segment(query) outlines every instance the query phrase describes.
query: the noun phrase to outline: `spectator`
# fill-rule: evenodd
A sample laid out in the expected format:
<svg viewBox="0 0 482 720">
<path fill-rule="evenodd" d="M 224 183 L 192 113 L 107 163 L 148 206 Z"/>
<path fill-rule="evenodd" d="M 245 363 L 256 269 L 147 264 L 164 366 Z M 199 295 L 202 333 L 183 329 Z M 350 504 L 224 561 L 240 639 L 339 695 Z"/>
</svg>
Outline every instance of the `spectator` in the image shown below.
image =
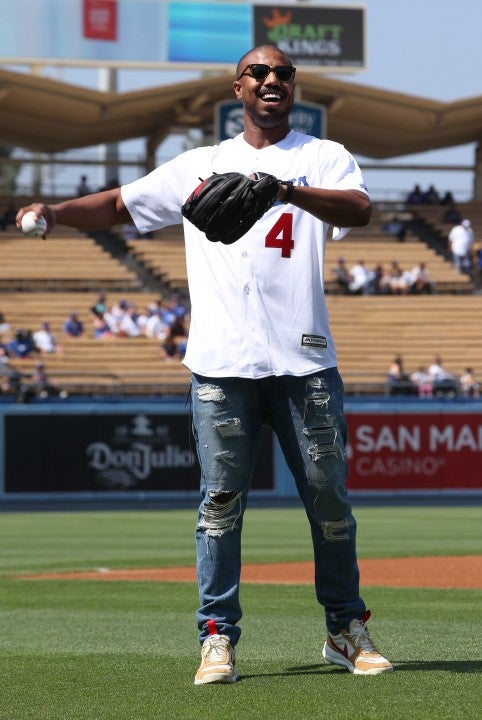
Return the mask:
<svg viewBox="0 0 482 720">
<path fill-rule="evenodd" d="M 99 318 L 103 320 L 104 316 L 108 309 L 107 302 L 107 297 L 105 293 L 100 293 L 97 298 L 96 302 L 92 305 L 90 309 L 93 314 Z"/>
<path fill-rule="evenodd" d="M 443 221 L 449 223 L 455 224 L 459 224 L 462 219 L 454 198 L 452 192 L 447 191 L 441 200 L 441 204 L 446 208 L 443 214 Z"/>
<path fill-rule="evenodd" d="M 429 367 L 428 372 L 432 380 L 432 385 L 433 395 L 437 397 L 455 397 L 458 390 L 458 383 L 453 374 L 446 370 L 443 365 L 442 358 L 438 355 Z"/>
<path fill-rule="evenodd" d="M 54 383 L 50 378 L 43 362 L 39 361 L 36 363 L 32 378 L 31 391 L 39 397 L 43 399 L 53 396 L 58 396 L 63 399 L 67 397 L 67 392 Z"/>
<path fill-rule="evenodd" d="M 370 276 L 369 286 L 368 290 L 369 294 L 379 295 L 388 293 L 387 280 L 387 274 L 381 264 L 379 264 L 371 271 Z"/>
<path fill-rule="evenodd" d="M 481 294 L 482 290 L 482 246 L 474 250 L 471 257 L 472 262 L 471 273 L 474 284 L 474 294 Z"/>
<path fill-rule="evenodd" d="M 400 243 L 405 241 L 406 234 L 413 219 L 413 217 L 406 214 L 403 215 L 393 214 L 382 224 L 381 229 L 386 232 L 397 237 Z"/>
<path fill-rule="evenodd" d="M 417 387 L 419 397 L 432 397 L 432 379 L 426 368 L 424 366 L 420 366 L 419 368 L 410 375 L 410 379 L 413 384 Z"/>
<path fill-rule="evenodd" d="M 471 249 L 474 242 L 474 234 L 471 223 L 469 219 L 465 219 L 459 224 L 454 226 L 450 231 L 448 236 L 448 240 L 452 256 L 452 260 L 454 267 L 462 272 L 469 272 L 471 265 Z"/>
<path fill-rule="evenodd" d="M 138 323 L 142 333 L 149 338 L 154 338 L 160 341 L 166 338 L 170 327 L 162 320 L 159 308 L 155 304 L 147 307 L 146 312 L 138 318 Z"/>
<path fill-rule="evenodd" d="M 185 322 L 182 318 L 176 318 L 169 328 L 166 338 L 161 344 L 161 357 L 168 359 L 183 359 L 187 348 L 188 332 Z"/>
<path fill-rule="evenodd" d="M 121 299 L 118 303 L 116 303 L 108 310 L 104 314 L 103 318 L 108 325 L 113 335 L 119 337 L 136 337 L 140 335 L 141 331 L 137 323 L 138 316 L 135 305 L 125 299 Z"/>
<path fill-rule="evenodd" d="M 452 207 L 456 205 L 456 202 L 452 192 L 450 191 L 446 191 L 440 201 L 441 205 Z"/>
<path fill-rule="evenodd" d="M 330 270 L 333 276 L 339 293 L 344 294 L 349 294 L 349 286 L 351 279 L 350 273 L 346 265 L 345 257 L 338 257 L 336 266 Z"/>
<path fill-rule="evenodd" d="M 120 306 L 120 311 L 116 318 L 117 329 L 116 336 L 123 337 L 137 337 L 142 334 L 137 322 L 137 313 L 135 305 L 131 302 L 121 301 Z"/>
<path fill-rule="evenodd" d="M 479 383 L 475 380 L 474 373 L 473 369 L 469 367 L 464 370 L 459 379 L 459 386 L 460 392 L 464 398 L 478 398 L 480 393 Z"/>
<path fill-rule="evenodd" d="M 390 294 L 404 294 L 408 293 L 409 283 L 407 276 L 402 269 L 398 260 L 394 259 L 390 262 L 390 266 L 387 275 L 385 276 L 384 283 Z"/>
<path fill-rule="evenodd" d="M 425 263 L 421 262 L 410 270 L 408 274 L 408 283 L 410 292 L 417 294 L 432 294 L 435 283 L 431 278 L 427 267 Z"/>
<path fill-rule="evenodd" d="M 33 338 L 36 348 L 42 353 L 62 353 L 62 348 L 57 343 L 54 335 L 51 330 L 49 322 L 43 322 L 40 329 L 33 334 Z"/>
<path fill-rule="evenodd" d="M 416 389 L 409 376 L 405 371 L 402 356 L 396 356 L 389 368 L 387 375 L 388 392 L 390 396 L 399 395 L 412 395 Z"/>
<path fill-rule="evenodd" d="M 454 225 L 460 224 L 462 218 L 460 213 L 456 206 L 452 205 L 447 207 L 443 215 L 443 221 L 447 223 Z"/>
<path fill-rule="evenodd" d="M 17 397 L 21 390 L 21 384 L 22 374 L 10 365 L 10 362 L 4 347 L 0 345 L 0 394 L 4 394 L 8 395 L 13 394 Z"/>
<path fill-rule="evenodd" d="M 432 380 L 435 381 L 441 380 L 452 377 L 451 373 L 445 370 L 441 356 L 436 356 L 431 364 L 428 369 L 428 372 Z"/>
<path fill-rule="evenodd" d="M 368 293 L 370 278 L 370 273 L 366 267 L 364 260 L 359 260 L 358 263 L 351 267 L 349 272 L 351 277 L 348 287 L 351 294 L 359 295 Z"/>
<path fill-rule="evenodd" d="M 440 196 L 434 185 L 430 185 L 427 190 L 423 195 L 422 204 L 440 204 Z"/>
<path fill-rule="evenodd" d="M 424 195 L 421 189 L 419 184 L 416 184 L 412 190 L 408 195 L 406 201 L 409 204 L 422 204 Z"/>
<path fill-rule="evenodd" d="M 75 338 L 75 337 L 79 337 L 83 334 L 84 330 L 84 326 L 82 321 L 80 320 L 76 311 L 72 311 L 69 316 L 65 321 L 63 325 L 63 331 L 67 336 Z"/>
<path fill-rule="evenodd" d="M 164 323 L 170 326 L 178 317 L 182 317 L 185 313 L 185 309 L 180 311 L 178 305 L 178 301 L 176 297 L 171 295 L 170 297 L 164 300 L 161 306 L 160 311 L 161 317 Z"/>
<path fill-rule="evenodd" d="M 92 191 L 88 183 L 88 180 L 86 175 L 82 175 L 80 179 L 79 183 L 77 187 L 77 195 L 78 197 L 82 197 L 91 194 Z"/>
<path fill-rule="evenodd" d="M 176 316 L 183 318 L 187 315 L 187 309 L 185 305 L 182 301 L 179 293 L 175 292 L 170 296 L 170 300 L 172 304 L 172 309 Z"/>
<path fill-rule="evenodd" d="M 94 339 L 109 340 L 115 338 L 115 335 L 112 331 L 110 326 L 104 317 L 100 317 L 94 314 L 93 319 L 93 335 Z"/>
<path fill-rule="evenodd" d="M 10 325 L 7 321 L 4 314 L 0 310 L 0 337 L 4 334 L 8 333 L 10 329 Z"/>
<path fill-rule="evenodd" d="M 30 357 L 34 354 L 38 354 L 39 351 L 35 344 L 31 330 L 17 329 L 13 338 L 7 344 L 6 349 L 8 357 L 19 358 L 26 358 Z"/>
</svg>

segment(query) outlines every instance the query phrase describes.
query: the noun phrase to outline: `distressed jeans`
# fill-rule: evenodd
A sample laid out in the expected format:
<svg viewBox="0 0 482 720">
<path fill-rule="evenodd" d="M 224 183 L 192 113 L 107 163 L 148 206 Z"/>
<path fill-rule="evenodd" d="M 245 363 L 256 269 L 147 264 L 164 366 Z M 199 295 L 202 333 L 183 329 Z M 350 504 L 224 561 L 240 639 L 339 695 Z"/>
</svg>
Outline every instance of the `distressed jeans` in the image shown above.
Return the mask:
<svg viewBox="0 0 482 720">
<path fill-rule="evenodd" d="M 233 646 L 238 642 L 241 631 L 238 625 L 242 615 L 239 597 L 242 524 L 263 423 L 271 426 L 277 437 L 288 466 L 293 475 L 310 524 L 315 564 L 315 587 L 317 600 L 324 607 L 327 630 L 336 634 L 355 617 L 361 617 L 367 608 L 359 594 L 359 575 L 356 554 L 356 524 L 347 495 L 346 421 L 343 412 L 343 384 L 336 367 L 312 375 L 300 377 L 284 376 L 253 380 L 240 378 L 209 378 L 193 374 L 192 398 L 193 406 L 193 429 L 201 471 L 201 498 L 196 527 L 197 567 L 200 606 L 196 615 L 201 644 L 208 636 L 206 621 L 214 619 L 220 633 L 228 636 Z"/>
</svg>

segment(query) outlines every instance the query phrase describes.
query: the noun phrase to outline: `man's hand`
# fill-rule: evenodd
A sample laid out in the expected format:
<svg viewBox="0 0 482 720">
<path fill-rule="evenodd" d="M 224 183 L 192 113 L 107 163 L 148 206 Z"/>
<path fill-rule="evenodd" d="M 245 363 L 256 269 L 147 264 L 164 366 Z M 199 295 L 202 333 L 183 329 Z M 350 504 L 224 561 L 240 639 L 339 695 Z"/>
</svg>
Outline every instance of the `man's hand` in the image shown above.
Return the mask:
<svg viewBox="0 0 482 720">
<path fill-rule="evenodd" d="M 16 218 L 16 227 L 22 232 L 22 219 L 25 214 L 29 212 L 34 212 L 36 219 L 44 217 L 47 223 L 47 227 L 45 233 L 41 236 L 44 241 L 55 225 L 55 217 L 53 212 L 49 206 L 39 203 L 33 203 L 33 204 L 20 208 L 17 213 Z"/>
</svg>

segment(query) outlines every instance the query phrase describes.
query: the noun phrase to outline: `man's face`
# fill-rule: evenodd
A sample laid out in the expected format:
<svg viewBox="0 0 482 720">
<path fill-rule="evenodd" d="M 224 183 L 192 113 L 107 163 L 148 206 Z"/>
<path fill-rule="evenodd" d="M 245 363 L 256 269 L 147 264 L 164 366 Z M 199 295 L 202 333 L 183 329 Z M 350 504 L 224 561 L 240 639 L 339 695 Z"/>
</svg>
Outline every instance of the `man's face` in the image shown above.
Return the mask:
<svg viewBox="0 0 482 720">
<path fill-rule="evenodd" d="M 279 79 L 274 71 L 275 67 L 290 65 L 290 61 L 279 51 L 275 49 L 259 49 L 247 56 L 239 72 L 245 73 L 234 82 L 234 90 L 237 98 L 243 102 L 244 110 L 256 126 L 268 128 L 275 127 L 287 121 L 294 98 L 294 90 L 295 86 L 294 79 L 284 81 Z M 260 79 L 252 78 L 252 72 L 248 66 L 255 63 L 268 65 L 272 71 L 264 78 Z"/>
</svg>

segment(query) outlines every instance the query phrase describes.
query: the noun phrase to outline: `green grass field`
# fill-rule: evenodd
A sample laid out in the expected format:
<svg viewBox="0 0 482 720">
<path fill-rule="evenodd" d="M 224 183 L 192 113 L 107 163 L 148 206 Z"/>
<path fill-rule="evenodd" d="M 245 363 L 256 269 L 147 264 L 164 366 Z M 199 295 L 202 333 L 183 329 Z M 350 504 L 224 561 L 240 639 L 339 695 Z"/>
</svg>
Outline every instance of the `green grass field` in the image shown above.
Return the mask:
<svg viewBox="0 0 482 720">
<path fill-rule="evenodd" d="M 0 719 L 4 720 L 156 720 L 239 719 L 286 720 L 374 718 L 392 720 L 479 719 L 482 692 L 481 591 L 365 587 L 362 593 L 373 614 L 369 629 L 382 650 L 395 664 L 396 672 L 383 676 L 357 677 L 322 661 L 321 650 L 325 632 L 323 620 L 311 586 L 243 585 L 243 634 L 237 652 L 240 680 L 236 685 L 195 687 L 192 680 L 200 658 L 194 617 L 198 592 L 194 583 L 124 582 L 25 580 L 21 575 L 55 570 L 192 565 L 194 558 L 194 511 L 157 511 L 0 513 Z M 388 508 L 358 508 L 359 557 L 380 557 L 479 554 L 481 550 L 482 507 Z M 310 540 L 303 512 L 298 509 L 247 509 L 244 534 L 245 562 L 311 560 Z"/>
</svg>

